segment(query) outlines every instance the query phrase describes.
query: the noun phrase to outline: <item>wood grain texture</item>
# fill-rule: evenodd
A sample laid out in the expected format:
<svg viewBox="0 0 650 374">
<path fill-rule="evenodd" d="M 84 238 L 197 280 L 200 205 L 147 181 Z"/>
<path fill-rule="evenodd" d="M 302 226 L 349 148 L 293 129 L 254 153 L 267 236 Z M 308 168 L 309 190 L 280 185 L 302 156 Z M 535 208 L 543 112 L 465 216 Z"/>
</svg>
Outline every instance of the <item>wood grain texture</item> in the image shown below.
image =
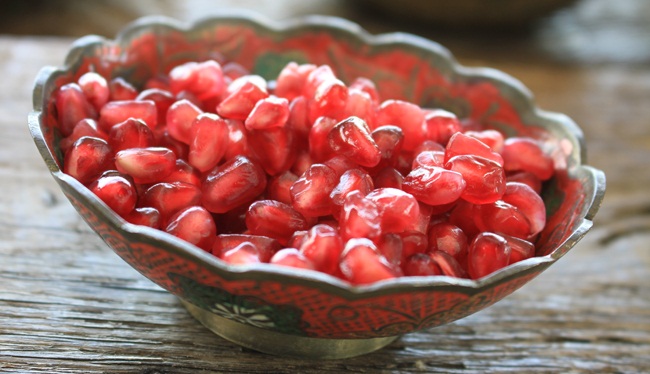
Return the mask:
<svg viewBox="0 0 650 374">
<path fill-rule="evenodd" d="M 214 335 L 190 317 L 175 297 L 157 287 L 123 262 L 88 228 L 59 190 L 40 157 L 27 131 L 26 116 L 31 107 L 31 84 L 40 66 L 60 63 L 72 39 L 0 36 L 0 75 L 4 83 L 0 95 L 0 315 L 0 373 L 79 373 L 326 372 L 391 372 L 498 373 L 507 372 L 650 373 L 650 198 L 646 189 L 650 182 L 650 104 L 650 65 L 611 65 L 555 64 L 493 55 L 465 54 L 460 61 L 470 65 L 490 65 L 522 80 L 534 93 L 541 107 L 566 113 L 583 127 L 589 151 L 589 163 L 605 171 L 609 189 L 592 231 L 570 253 L 531 283 L 488 309 L 451 324 L 405 336 L 383 350 L 358 358 L 319 362 L 275 357 L 243 349 Z"/>
</svg>

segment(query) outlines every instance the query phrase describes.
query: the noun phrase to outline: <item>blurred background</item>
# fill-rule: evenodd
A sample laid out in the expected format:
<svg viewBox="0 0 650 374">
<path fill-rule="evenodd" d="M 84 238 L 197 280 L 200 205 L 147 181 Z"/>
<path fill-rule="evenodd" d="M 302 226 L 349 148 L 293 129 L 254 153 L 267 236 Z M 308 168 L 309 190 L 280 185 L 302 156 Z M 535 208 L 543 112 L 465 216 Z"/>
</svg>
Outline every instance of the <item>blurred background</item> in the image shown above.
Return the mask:
<svg viewBox="0 0 650 374">
<path fill-rule="evenodd" d="M 26 0 L 26 1 L 0 1 L 0 34 L 9 34 L 77 37 L 87 34 L 98 34 L 111 37 L 129 21 L 144 15 L 159 14 L 170 16 L 185 21 L 191 21 L 226 8 L 244 8 L 261 13 L 272 19 L 279 20 L 306 14 L 320 14 L 341 16 L 358 23 L 373 33 L 400 31 L 410 32 L 438 41 L 450 49 L 462 62 L 487 60 L 493 62 L 507 59 L 517 63 L 530 62 L 569 64 L 650 64 L 650 0 L 375 0 L 188 0 L 182 1 L 162 0 Z"/>
</svg>

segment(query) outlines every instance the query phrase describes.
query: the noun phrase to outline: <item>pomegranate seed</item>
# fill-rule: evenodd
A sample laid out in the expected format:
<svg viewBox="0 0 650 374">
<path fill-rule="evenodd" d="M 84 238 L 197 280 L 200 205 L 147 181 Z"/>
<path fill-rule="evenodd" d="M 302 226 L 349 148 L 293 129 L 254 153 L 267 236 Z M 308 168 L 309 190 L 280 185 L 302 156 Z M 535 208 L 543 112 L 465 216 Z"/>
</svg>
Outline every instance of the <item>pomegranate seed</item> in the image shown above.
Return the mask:
<svg viewBox="0 0 650 374">
<path fill-rule="evenodd" d="M 205 179 L 202 186 L 203 198 L 203 205 L 210 211 L 216 213 L 223 213 L 249 202 L 255 199 L 266 187 L 267 180 L 263 170 L 260 166 L 243 156 L 236 156 L 236 157 L 217 167 L 208 174 Z"/>
<path fill-rule="evenodd" d="M 186 160 L 189 153 L 189 146 L 175 139 L 170 135 L 166 126 L 160 126 L 153 130 L 157 146 L 167 148 L 171 150 L 176 154 L 177 158 L 181 158 Z"/>
<path fill-rule="evenodd" d="M 290 112 L 289 111 L 289 104 L 288 99 L 272 96 L 259 100 L 255 105 L 245 121 L 245 127 L 250 130 L 257 129 L 267 129 L 280 127 L 284 127 L 288 120 Z"/>
<path fill-rule="evenodd" d="M 288 246 L 292 248 L 301 248 L 302 244 L 303 244 L 308 232 L 307 230 L 300 230 L 302 231 L 297 231 L 292 234 L 292 236 L 289 241 Z"/>
<path fill-rule="evenodd" d="M 65 155 L 63 172 L 73 177 L 83 184 L 88 184 L 98 177 L 106 170 L 114 169 L 113 158 L 113 153 L 109 145 L 105 140 L 93 137 L 84 136 L 80 138 L 73 144 Z"/>
<path fill-rule="evenodd" d="M 317 270 L 329 274 L 333 274 L 338 271 L 339 258 L 343 250 L 343 242 L 336 229 L 324 224 L 316 224 L 309 229 L 300 248 L 301 253 L 313 263 Z"/>
<path fill-rule="evenodd" d="M 117 170 L 132 177 L 136 183 L 141 184 L 153 183 L 160 179 L 165 177 L 170 174 L 174 170 L 176 161 L 176 155 L 170 149 L 161 147 L 149 147 L 145 148 L 131 148 L 120 151 L 115 154 L 115 163 Z"/>
<path fill-rule="evenodd" d="M 368 94 L 372 100 L 375 105 L 378 105 L 380 101 L 380 97 L 374 82 L 367 78 L 363 77 L 358 77 L 350 84 L 349 88 L 353 90 L 360 90 Z"/>
<path fill-rule="evenodd" d="M 461 199 L 462 200 L 457 201 L 453 208 L 449 211 L 449 222 L 454 225 L 459 227 L 467 235 L 468 242 L 476 236 L 480 231 L 476 224 L 475 220 L 477 205 L 468 202 Z"/>
<path fill-rule="evenodd" d="M 312 125 L 308 119 L 308 104 L 306 98 L 302 96 L 298 96 L 292 100 L 289 106 L 289 117 L 287 121 L 289 126 L 296 134 L 301 139 L 307 139 L 309 135 Z"/>
<path fill-rule="evenodd" d="M 441 275 L 442 273 L 440 268 L 432 259 L 429 255 L 421 253 L 416 253 L 407 259 L 403 265 L 403 269 L 404 275 L 409 276 L 428 276 Z"/>
<path fill-rule="evenodd" d="M 341 113 L 341 118 L 348 118 L 354 116 L 359 118 L 368 124 L 369 128 L 375 128 L 376 116 L 376 104 L 372 99 L 368 93 L 358 89 L 349 89 L 348 92 L 347 102 Z"/>
<path fill-rule="evenodd" d="M 285 66 L 280 73 L 277 79 L 275 93 L 278 96 L 291 100 L 301 96 L 307 77 L 316 67 L 316 65 L 306 64 L 299 65 L 295 62 L 291 62 Z"/>
<path fill-rule="evenodd" d="M 373 183 L 376 188 L 389 188 L 402 189 L 404 178 L 401 173 L 394 168 L 390 167 L 385 167 L 378 172 L 373 178 Z"/>
<path fill-rule="evenodd" d="M 338 155 L 340 156 L 335 156 L 324 162 L 325 165 L 331 168 L 335 171 L 336 177 L 338 179 L 347 171 L 353 169 L 358 169 L 359 165 L 344 156 Z"/>
<path fill-rule="evenodd" d="M 182 182 L 194 185 L 200 188 L 201 184 L 201 176 L 198 170 L 194 168 L 182 159 L 177 158 L 175 163 L 175 167 L 171 173 L 164 178 L 160 178 L 160 182 L 174 183 L 175 182 Z"/>
<path fill-rule="evenodd" d="M 243 76 L 251 74 L 248 70 L 240 64 L 235 62 L 226 62 L 222 67 L 222 71 L 224 78 L 228 78 L 234 80 Z"/>
<path fill-rule="evenodd" d="M 108 85 L 110 94 L 110 102 L 119 101 L 129 101 L 133 100 L 137 97 L 138 93 L 135 87 L 121 77 L 118 77 L 111 80 Z"/>
<path fill-rule="evenodd" d="M 109 132 L 112 127 L 131 118 L 141 119 L 150 129 L 154 129 L 157 124 L 157 110 L 154 102 L 149 100 L 141 101 L 128 100 L 126 101 L 112 101 L 103 106 L 100 112 L 99 121 L 100 128 L 105 132 Z"/>
<path fill-rule="evenodd" d="M 329 134 L 337 124 L 335 119 L 327 117 L 319 117 L 314 123 L 310 131 L 308 139 L 309 147 L 309 154 L 314 162 L 322 162 L 331 158 L 336 155 L 330 144 L 329 138 Z"/>
<path fill-rule="evenodd" d="M 346 105 L 349 94 L 347 86 L 341 81 L 337 79 L 328 79 L 319 84 L 309 104 L 308 113 L 308 118 L 312 121 L 320 117 L 325 116 L 338 119 L 341 118 Z"/>
<path fill-rule="evenodd" d="M 220 116 L 245 121 L 258 101 L 264 99 L 269 96 L 266 88 L 265 81 L 252 76 L 244 76 L 232 82 L 228 89 L 230 93 L 215 109 Z"/>
<path fill-rule="evenodd" d="M 226 120 L 229 132 L 228 137 L 228 143 L 224 159 L 228 160 L 238 156 L 244 156 L 252 160 L 252 154 L 251 147 L 248 140 L 248 133 L 245 129 L 243 121 L 238 120 Z"/>
<path fill-rule="evenodd" d="M 157 117 L 158 125 L 166 125 L 166 120 L 167 112 L 171 105 L 176 101 L 173 95 L 168 91 L 161 89 L 157 88 L 153 88 L 142 91 L 136 98 L 135 101 L 153 101 L 156 107 L 157 111 Z"/>
<path fill-rule="evenodd" d="M 281 244 L 286 245 L 294 232 L 301 230 L 306 230 L 308 226 L 307 222 L 303 216 L 289 205 L 278 201 L 270 200 L 259 200 L 250 205 L 245 220 L 247 228 L 251 234 L 267 236 L 278 240 Z"/>
<path fill-rule="evenodd" d="M 381 154 L 377 145 L 370 135 L 369 129 L 364 121 L 357 117 L 352 117 L 340 122 L 333 127 L 328 135 L 329 145 L 333 151 L 348 158 L 359 165 L 367 167 L 375 167 L 381 160 Z"/>
<path fill-rule="evenodd" d="M 438 167 L 419 167 L 414 169 L 404 178 L 403 187 L 404 191 L 413 195 L 417 200 L 430 205 L 442 205 L 455 202 L 463 194 L 466 187 L 466 183 L 461 174 L 452 170 L 448 170 Z"/>
<path fill-rule="evenodd" d="M 260 263 L 261 262 L 257 248 L 253 244 L 249 242 L 243 242 L 235 247 L 226 251 L 222 254 L 220 258 L 225 262 L 229 264 L 236 265 L 244 265 Z"/>
<path fill-rule="evenodd" d="M 170 87 L 173 93 L 177 94 L 182 91 L 187 91 L 194 95 L 201 101 L 210 99 L 221 95 L 225 89 L 222 69 L 219 63 L 213 60 L 209 60 L 200 63 L 194 62 L 189 62 L 175 67 L 169 72 L 170 82 Z"/>
<path fill-rule="evenodd" d="M 477 204 L 485 204 L 494 202 L 502 197 L 505 192 L 506 179 L 504 170 L 498 163 L 480 156 L 470 155 L 460 155 L 452 157 L 445 165 L 445 168 L 460 174 L 467 184 L 460 197 L 465 200 Z"/>
<path fill-rule="evenodd" d="M 317 67 L 314 66 L 313 68 L 306 64 L 305 70 L 309 70 L 309 72 L 306 76 L 302 89 L 302 93 L 306 98 L 310 100 L 314 97 L 319 86 L 323 83 L 328 81 L 332 81 L 337 79 L 330 66 L 326 65 L 322 65 Z"/>
<path fill-rule="evenodd" d="M 347 243 L 341 257 L 340 269 L 347 280 L 356 285 L 367 284 L 394 278 L 399 275 L 391 266 L 385 258 L 379 254 L 377 249 L 373 242 L 364 238 L 359 238 L 355 239 L 350 239 Z"/>
<path fill-rule="evenodd" d="M 429 168 L 434 167 L 438 167 L 442 168 L 444 165 L 444 152 L 440 151 L 433 151 L 429 150 L 427 151 L 423 151 L 417 154 L 412 163 L 412 169 L 415 169 L 419 167 L 427 167 Z"/>
<path fill-rule="evenodd" d="M 429 110 L 424 110 L 425 116 L 424 120 L 426 131 L 426 138 L 431 139 L 440 144 L 447 144 L 452 136 L 462 130 L 462 127 L 456 115 L 450 112 L 440 109 Z"/>
<path fill-rule="evenodd" d="M 185 144 L 190 144 L 192 140 L 192 136 L 191 129 L 196 119 L 203 111 L 198 106 L 185 99 L 177 101 L 169 107 L 166 116 L 166 120 L 167 128 L 171 137 Z"/>
<path fill-rule="evenodd" d="M 201 113 L 194 120 L 190 128 L 190 136 L 188 160 L 190 164 L 201 172 L 205 172 L 214 168 L 221 160 L 225 154 L 227 149 L 228 143 L 229 128 L 225 120 L 214 114 L 210 113 Z"/>
<path fill-rule="evenodd" d="M 171 183 L 157 183 L 148 188 L 142 195 L 140 205 L 146 207 L 152 207 L 159 211 L 161 223 L 165 223 L 175 214 L 179 211 L 191 206 L 199 205 L 201 201 L 201 190 L 195 185 L 182 182 L 175 182 Z"/>
<path fill-rule="evenodd" d="M 546 208 L 542 199 L 536 192 L 527 185 L 521 183 L 511 182 L 506 184 L 506 191 L 502 198 L 503 201 L 516 207 L 518 211 L 522 213 L 530 224 L 530 236 L 538 235 L 546 225 Z"/>
<path fill-rule="evenodd" d="M 290 188 L 291 199 L 293 208 L 302 214 L 306 217 L 314 217 L 330 215 L 333 211 L 333 205 L 330 198 L 331 193 L 338 183 L 334 170 L 327 166 L 322 164 L 313 164 Z"/>
<path fill-rule="evenodd" d="M 416 227 L 419 219 L 419 205 L 416 199 L 411 195 L 401 190 L 390 188 L 378 188 L 368 194 L 366 197 L 376 204 L 380 212 L 382 233 L 394 232 L 399 233 Z"/>
<path fill-rule="evenodd" d="M 76 141 L 82 137 L 86 136 L 98 138 L 105 140 L 108 139 L 107 135 L 98 129 L 98 125 L 96 121 L 92 119 L 88 118 L 80 121 L 76 124 L 72 130 L 72 133 L 67 137 L 61 140 L 60 145 L 61 150 L 65 153 Z"/>
<path fill-rule="evenodd" d="M 165 231 L 190 243 L 206 251 L 210 251 L 216 238 L 217 230 L 216 226 L 211 214 L 204 208 L 200 206 L 191 206 L 180 211 L 170 218 L 169 222 L 166 227 Z"/>
<path fill-rule="evenodd" d="M 489 231 L 513 236 L 524 239 L 529 238 L 532 231 L 530 223 L 524 214 L 517 209 L 516 207 L 501 200 L 499 200 L 493 203 L 477 205 L 475 209 L 476 214 L 474 218 L 477 227 L 482 231 Z"/>
<path fill-rule="evenodd" d="M 346 195 L 343 201 L 339 222 L 340 226 L 339 230 L 342 237 L 346 240 L 353 238 L 364 238 L 377 239 L 381 234 L 381 219 L 379 210 L 376 204 L 372 201 L 364 197 L 363 193 L 357 190 L 354 190 Z"/>
<path fill-rule="evenodd" d="M 88 188 L 117 214 L 124 217 L 134 209 L 137 201 L 137 194 L 134 185 L 127 179 L 119 175 L 109 175 L 100 177 L 89 185 Z"/>
<path fill-rule="evenodd" d="M 499 153 L 503 152 L 504 144 L 504 138 L 503 134 L 496 130 L 486 129 L 488 130 L 474 131 L 467 131 L 463 133 L 466 135 L 475 138 L 479 140 L 490 147 L 494 152 Z"/>
<path fill-rule="evenodd" d="M 526 240 L 514 237 L 507 235 L 501 235 L 507 242 L 511 249 L 510 256 L 508 264 L 512 264 L 533 257 L 535 254 L 535 247 L 533 243 Z"/>
<path fill-rule="evenodd" d="M 503 166 L 504 162 L 502 156 L 494 151 L 486 144 L 476 138 L 466 135 L 463 133 L 455 133 L 449 140 L 446 147 L 445 158 L 445 163 L 455 156 L 462 155 L 471 155 L 485 158 L 498 164 L 499 166 Z"/>
<path fill-rule="evenodd" d="M 373 182 L 371 177 L 363 169 L 351 169 L 342 174 L 337 185 L 332 191 L 330 195 L 333 205 L 342 206 L 346 196 L 353 191 L 359 191 L 364 196 L 368 194 L 373 188 Z"/>
<path fill-rule="evenodd" d="M 478 279 L 487 275 L 508 265 L 511 249 L 507 242 L 502 236 L 489 232 L 483 232 L 477 236 L 469 246 L 468 257 L 468 270 L 469 276 L 473 279 Z"/>
<path fill-rule="evenodd" d="M 78 122 L 86 118 L 97 119 L 97 113 L 94 107 L 88 100 L 79 86 L 75 83 L 69 83 L 59 88 L 55 95 L 55 101 L 58 124 L 63 136 L 68 136 L 72 133 L 73 129 Z"/>
<path fill-rule="evenodd" d="M 156 229 L 160 229 L 160 214 L 157 209 L 149 207 L 139 207 L 141 208 L 136 208 L 129 213 L 124 216 L 125 220 L 133 224 L 147 226 Z"/>
<path fill-rule="evenodd" d="M 535 140 L 528 138 L 514 137 L 505 139 L 503 151 L 504 167 L 506 171 L 527 171 L 532 173 L 543 181 L 550 179 L 554 173 L 554 164 L 552 158 L 544 153 L 539 144 Z"/>
<path fill-rule="evenodd" d="M 77 82 L 87 100 L 91 103 L 96 110 L 100 110 L 108 101 L 110 97 L 110 92 L 108 83 L 104 77 L 94 72 L 87 72 L 80 77 Z"/>
<path fill-rule="evenodd" d="M 260 262 L 269 262 L 273 255 L 282 248 L 281 244 L 276 240 L 265 236 L 241 234 L 221 234 L 217 236 L 212 248 L 212 253 L 216 256 L 221 258 L 226 252 L 235 248 L 245 242 L 253 245 L 256 251 L 256 255 Z"/>
<path fill-rule="evenodd" d="M 154 134 L 142 120 L 133 118 L 126 119 L 127 120 L 112 127 L 108 135 L 108 141 L 115 153 L 129 148 L 141 148 L 152 147 L 155 143 Z"/>
<path fill-rule="evenodd" d="M 467 272 L 463 268 L 456 259 L 447 253 L 442 251 L 433 251 L 429 253 L 429 256 L 433 261 L 440 269 L 443 275 L 459 278 L 467 278 L 468 276 Z"/>
<path fill-rule="evenodd" d="M 424 120 L 424 113 L 420 107 L 414 104 L 405 101 L 397 100 L 385 100 L 379 107 L 377 113 L 377 124 L 382 125 L 391 124 L 401 128 L 404 135 L 404 139 L 403 146 L 404 150 L 411 151 L 415 149 L 420 143 L 426 139 L 426 130 Z"/>
<path fill-rule="evenodd" d="M 396 159 L 402 148 L 404 136 L 403 132 L 399 127 L 390 125 L 386 125 L 375 128 L 372 132 L 371 135 L 378 147 L 381 155 L 381 160 L 379 164 L 381 166 L 390 166 L 394 165 Z"/>
<path fill-rule="evenodd" d="M 527 185 L 533 189 L 536 193 L 541 195 L 542 189 L 542 181 L 534 174 L 530 172 L 522 171 L 518 171 L 514 172 L 506 172 L 506 179 L 507 183 L 510 182 L 515 182 L 522 183 Z"/>
<path fill-rule="evenodd" d="M 378 251 L 381 255 L 385 257 L 387 261 L 391 264 L 393 268 L 399 267 L 402 262 L 403 245 L 402 238 L 399 234 L 393 233 L 388 233 L 381 236 L 377 239 L 375 239 Z"/>
<path fill-rule="evenodd" d="M 273 255 L 269 262 L 272 264 L 291 267 L 306 270 L 316 270 L 314 264 L 302 253 L 298 249 L 294 248 L 283 248 Z"/>
<path fill-rule="evenodd" d="M 428 240 L 427 236 L 423 233 L 418 231 L 410 230 L 399 233 L 402 240 L 402 258 L 404 259 L 408 258 L 417 253 L 425 253 L 428 248 Z"/>
<path fill-rule="evenodd" d="M 432 140 L 425 140 L 419 145 L 414 150 L 412 154 L 417 155 L 422 152 L 428 151 L 445 152 L 445 148 L 442 144 Z"/>
<path fill-rule="evenodd" d="M 259 162 L 268 175 L 276 175 L 290 169 L 297 156 L 294 144 L 295 139 L 293 132 L 281 127 L 277 127 L 264 130 L 252 130 L 248 132 L 248 142 L 252 151 L 256 155 Z"/>
<path fill-rule="evenodd" d="M 429 228 L 428 234 L 429 252 L 436 251 L 441 251 L 450 255 L 462 265 L 466 263 L 466 260 L 468 248 L 468 242 L 467 235 L 459 227 L 448 222 L 441 222 L 433 225 Z"/>
<path fill-rule="evenodd" d="M 290 189 L 293 184 L 298 178 L 298 176 L 289 171 L 284 172 L 275 176 L 270 179 L 268 185 L 267 190 L 269 198 L 273 200 L 279 201 L 286 204 L 291 204 L 291 198 Z"/>
</svg>

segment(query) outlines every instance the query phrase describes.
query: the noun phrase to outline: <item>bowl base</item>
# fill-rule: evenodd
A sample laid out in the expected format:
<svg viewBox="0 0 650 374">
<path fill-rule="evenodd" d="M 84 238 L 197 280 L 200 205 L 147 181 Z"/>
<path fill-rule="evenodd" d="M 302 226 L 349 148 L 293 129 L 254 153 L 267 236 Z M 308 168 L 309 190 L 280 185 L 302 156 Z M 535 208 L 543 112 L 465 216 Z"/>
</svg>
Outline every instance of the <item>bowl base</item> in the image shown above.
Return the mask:
<svg viewBox="0 0 650 374">
<path fill-rule="evenodd" d="M 182 299 L 180 301 L 192 316 L 213 332 L 225 339 L 244 347 L 268 354 L 313 359 L 342 359 L 366 354 L 383 348 L 401 336 L 395 336 L 361 339 L 336 339 L 314 338 L 284 334 L 236 322 L 200 308 Z"/>
</svg>

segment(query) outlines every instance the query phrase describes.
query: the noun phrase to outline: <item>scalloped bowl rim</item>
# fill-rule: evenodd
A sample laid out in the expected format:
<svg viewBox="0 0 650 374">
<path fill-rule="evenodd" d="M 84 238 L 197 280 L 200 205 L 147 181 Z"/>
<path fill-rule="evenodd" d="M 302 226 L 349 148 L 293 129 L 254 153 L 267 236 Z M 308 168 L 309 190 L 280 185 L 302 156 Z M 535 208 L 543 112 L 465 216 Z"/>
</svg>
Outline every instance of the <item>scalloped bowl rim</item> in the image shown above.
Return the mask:
<svg viewBox="0 0 650 374">
<path fill-rule="evenodd" d="M 225 11 L 201 19 L 192 23 L 185 23 L 164 16 L 149 16 L 138 19 L 125 28 L 113 39 L 92 35 L 77 39 L 71 46 L 61 67 L 45 66 L 38 74 L 35 80 L 33 94 L 33 110 L 28 117 L 30 131 L 51 173 L 56 179 L 72 188 L 91 203 L 90 208 L 117 230 L 129 236 L 141 236 L 151 241 L 171 244 L 167 248 L 186 258 L 191 258 L 217 270 L 219 274 L 229 274 L 229 278 L 248 279 L 262 279 L 313 286 L 349 299 L 395 292 L 414 291 L 443 288 L 462 290 L 467 294 L 475 294 L 513 275 L 533 270 L 541 266 L 548 266 L 559 259 L 558 249 L 575 245 L 592 226 L 592 220 L 601 204 L 605 190 L 605 178 L 602 171 L 581 163 L 586 156 L 582 131 L 570 118 L 562 114 L 543 110 L 535 105 L 532 94 L 520 81 L 501 71 L 486 67 L 467 67 L 460 65 L 446 48 L 435 42 L 415 35 L 399 32 L 372 35 L 357 24 L 341 18 L 328 16 L 308 16 L 274 22 L 256 13 L 244 11 Z M 344 32 L 368 45 L 384 45 L 403 44 L 424 50 L 433 55 L 444 58 L 453 76 L 470 77 L 493 81 L 515 93 L 525 102 L 525 108 L 518 108 L 526 115 L 549 122 L 556 123 L 574 137 L 574 143 L 579 145 L 572 155 L 576 162 L 571 171 L 582 169 L 589 174 L 594 185 L 594 193 L 586 199 L 589 209 L 581 222 L 566 240 L 547 255 L 534 257 L 508 266 L 477 280 L 440 276 L 400 277 L 367 285 L 353 285 L 345 281 L 321 272 L 300 270 L 269 264 L 229 265 L 212 255 L 189 243 L 163 231 L 144 226 L 131 224 L 120 217 L 81 183 L 61 171 L 43 137 L 41 122 L 46 84 L 55 76 L 72 70 L 78 54 L 95 45 L 119 45 L 140 29 L 157 27 L 170 28 L 184 33 L 207 26 L 217 21 L 242 21 L 252 23 L 278 33 L 304 28 L 319 27 Z"/>
</svg>

